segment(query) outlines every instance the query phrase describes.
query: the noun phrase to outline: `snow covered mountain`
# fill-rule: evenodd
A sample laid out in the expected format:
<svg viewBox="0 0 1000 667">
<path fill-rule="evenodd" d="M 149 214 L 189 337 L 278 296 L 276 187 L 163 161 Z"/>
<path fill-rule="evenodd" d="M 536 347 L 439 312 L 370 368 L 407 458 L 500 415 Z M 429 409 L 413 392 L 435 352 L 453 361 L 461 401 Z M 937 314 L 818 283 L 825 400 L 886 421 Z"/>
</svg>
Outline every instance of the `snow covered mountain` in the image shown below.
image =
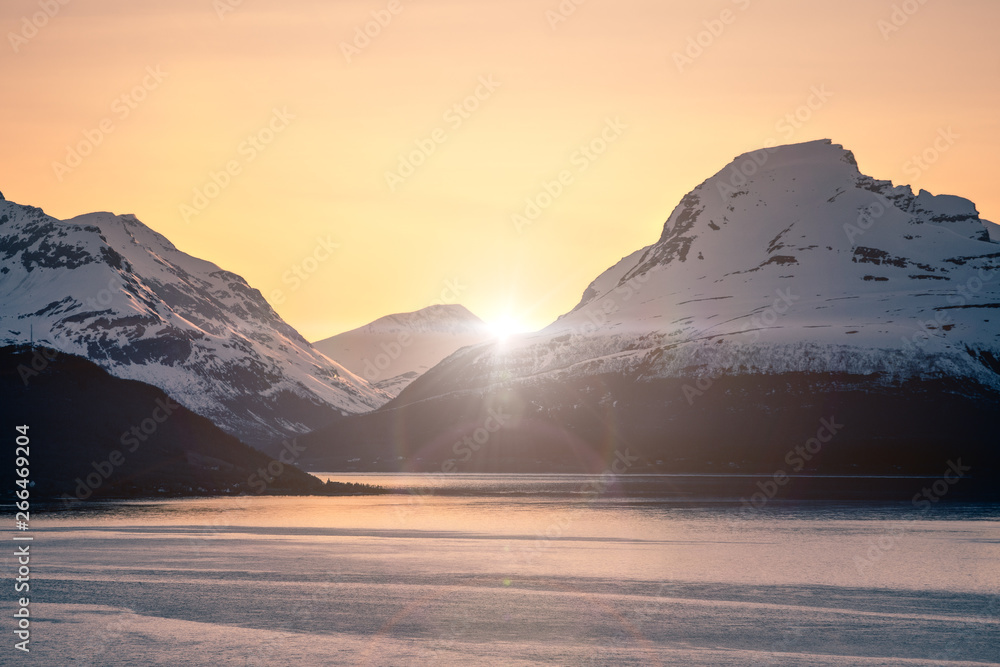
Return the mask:
<svg viewBox="0 0 1000 667">
<path fill-rule="evenodd" d="M 809 465 L 828 471 L 930 470 L 967 445 L 984 466 L 997 466 L 995 443 L 1000 432 L 1000 251 L 971 201 L 959 197 L 918 192 L 861 174 L 851 152 L 824 140 L 745 153 L 685 196 L 668 218 L 659 241 L 624 258 L 592 282 L 574 309 L 541 331 L 500 344 L 483 344 L 459 351 L 415 381 L 387 406 L 315 435 L 311 444 L 328 452 L 322 464 L 331 470 L 355 442 L 381 442 L 413 466 L 433 469 L 452 458 L 477 469 L 569 469 L 627 442 L 656 470 L 774 470 L 788 449 L 815 436 L 822 419 L 843 419 L 847 434 Z M 510 436 L 502 429 L 467 457 L 463 439 L 501 407 L 512 415 Z"/>
<path fill-rule="evenodd" d="M 87 358 L 119 378 L 141 381 L 162 389 L 176 401 L 249 444 L 259 445 L 319 427 L 345 414 L 372 410 L 389 398 L 361 378 L 323 356 L 275 313 L 259 292 L 239 276 L 177 250 L 168 240 L 131 216 L 96 212 L 63 221 L 50 217 L 41 210 L 0 199 L 0 344 L 43 343 L 53 348 Z"/>
<path fill-rule="evenodd" d="M 960 197 L 919 192 L 860 174 L 852 153 L 825 140 L 745 154 L 683 198 L 667 221 L 659 241 L 624 258 L 589 285 L 579 305 L 547 328 L 504 348 L 481 348 L 463 360 L 487 372 L 502 363 L 520 378 L 569 373 L 642 372 L 643 378 L 803 371 L 879 374 L 886 383 L 909 377 L 960 376 L 1000 389 L 996 365 L 988 361 L 1000 350 L 1000 245 L 993 242 L 973 203 Z"/>
<path fill-rule="evenodd" d="M 491 338 L 486 323 L 462 306 L 455 305 L 433 305 L 414 312 L 389 315 L 353 330 L 313 343 L 315 348 L 394 397 L 420 375 L 460 348 L 486 341 Z"/>
</svg>

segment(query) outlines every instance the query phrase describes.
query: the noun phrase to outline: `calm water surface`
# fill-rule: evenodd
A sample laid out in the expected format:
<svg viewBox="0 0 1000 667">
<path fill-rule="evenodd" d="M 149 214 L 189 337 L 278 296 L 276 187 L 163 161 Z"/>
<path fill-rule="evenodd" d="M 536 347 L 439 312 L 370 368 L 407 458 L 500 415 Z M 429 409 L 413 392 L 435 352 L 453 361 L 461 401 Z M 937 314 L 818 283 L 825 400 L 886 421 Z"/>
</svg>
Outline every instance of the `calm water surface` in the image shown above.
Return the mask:
<svg viewBox="0 0 1000 667">
<path fill-rule="evenodd" d="M 741 512 L 739 503 L 610 498 L 572 492 L 596 479 L 588 476 L 502 475 L 407 476 L 333 475 L 339 481 L 365 481 L 401 491 L 395 495 L 333 498 L 238 498 L 99 503 L 36 517 L 32 562 L 33 664 L 92 665 L 558 664 L 563 665 L 976 665 L 1000 663 L 1000 508 L 994 505 L 949 505 L 922 512 L 909 504 L 770 502 L 762 511 Z M 464 495 L 432 495 L 445 484 Z M 10 650 L 0 652 L 0 664 L 16 664 Z"/>
</svg>

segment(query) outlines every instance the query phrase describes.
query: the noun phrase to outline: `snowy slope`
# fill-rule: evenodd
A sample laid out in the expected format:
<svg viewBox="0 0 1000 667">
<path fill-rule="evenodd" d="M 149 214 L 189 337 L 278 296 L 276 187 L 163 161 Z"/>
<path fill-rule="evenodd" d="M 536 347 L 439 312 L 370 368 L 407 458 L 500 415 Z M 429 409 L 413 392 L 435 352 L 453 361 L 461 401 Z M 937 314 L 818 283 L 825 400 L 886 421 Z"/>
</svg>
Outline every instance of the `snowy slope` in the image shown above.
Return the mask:
<svg viewBox="0 0 1000 667">
<path fill-rule="evenodd" d="M 381 405 L 389 397 L 321 354 L 273 311 L 262 296 L 239 276 L 179 251 L 165 238 L 131 216 L 97 212 L 60 222 L 38 209 L 0 200 L 0 343 L 43 342 L 59 350 L 86 357 L 120 378 L 139 380 L 161 388 L 181 404 L 251 444 L 259 444 L 324 425 L 339 414 L 363 412 Z"/>
<path fill-rule="evenodd" d="M 485 380 L 499 364 L 514 377 L 531 378 L 641 372 L 643 379 L 745 373 L 825 372 L 880 374 L 886 383 L 908 377 L 959 376 L 1000 388 L 1000 376 L 990 359 L 1000 353 L 1000 245 L 992 241 L 972 202 L 959 197 L 918 192 L 861 174 L 851 152 L 824 140 L 743 155 L 683 198 L 668 219 L 658 242 L 624 258 L 593 281 L 576 307 L 547 328 L 500 347 L 485 344 L 448 361 Z"/>
<path fill-rule="evenodd" d="M 315 348 L 394 397 L 421 374 L 461 348 L 489 340 L 490 334 L 485 323 L 461 305 L 435 305 L 414 312 L 389 315 L 358 328 L 314 343 Z"/>
</svg>

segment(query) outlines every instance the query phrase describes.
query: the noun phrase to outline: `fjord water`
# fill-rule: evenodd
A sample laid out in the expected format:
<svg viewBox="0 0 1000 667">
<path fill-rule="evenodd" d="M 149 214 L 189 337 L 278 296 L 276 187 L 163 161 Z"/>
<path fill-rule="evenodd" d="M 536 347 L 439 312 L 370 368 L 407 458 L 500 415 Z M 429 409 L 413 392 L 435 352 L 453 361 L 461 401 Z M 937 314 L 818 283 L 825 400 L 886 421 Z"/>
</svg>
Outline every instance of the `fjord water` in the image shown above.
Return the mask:
<svg viewBox="0 0 1000 667">
<path fill-rule="evenodd" d="M 372 474 L 330 476 L 345 481 L 367 481 L 402 491 L 394 495 L 339 497 L 257 497 L 103 502 L 37 516 L 32 562 L 33 665 L 401 665 L 405 664 L 618 665 L 1000 665 L 1000 509 L 996 505 L 938 504 L 925 510 L 908 503 L 840 503 L 771 501 L 755 512 L 741 512 L 738 503 L 583 495 L 572 490 L 598 477 L 501 475 L 434 477 Z M 450 484 L 454 494 L 427 492 Z"/>
</svg>

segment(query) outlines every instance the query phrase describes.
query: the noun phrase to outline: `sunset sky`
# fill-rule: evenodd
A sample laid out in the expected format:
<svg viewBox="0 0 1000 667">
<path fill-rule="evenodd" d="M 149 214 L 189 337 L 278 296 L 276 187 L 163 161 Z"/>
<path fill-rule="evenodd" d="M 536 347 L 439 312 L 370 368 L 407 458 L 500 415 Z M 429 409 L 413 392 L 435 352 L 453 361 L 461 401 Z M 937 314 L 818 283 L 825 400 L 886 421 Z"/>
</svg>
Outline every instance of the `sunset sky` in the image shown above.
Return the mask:
<svg viewBox="0 0 1000 667">
<path fill-rule="evenodd" d="M 488 321 L 509 320 L 524 329 L 541 327 L 576 304 L 588 283 L 623 256 L 655 241 L 678 199 L 737 155 L 764 145 L 830 138 L 854 151 L 863 172 L 919 188 L 971 198 L 985 218 L 1000 221 L 997 160 L 1000 155 L 1000 3 L 990 0 L 692 1 L 630 0 L 509 0 L 490 2 L 430 0 L 177 0 L 173 1 L 85 0 L 7 0 L 0 5 L 2 84 L 0 190 L 9 199 L 63 218 L 97 210 L 134 214 L 185 251 L 243 276 L 311 341 L 393 314 L 438 302 L 461 303 Z M 547 190 L 557 194 L 531 222 L 518 227 L 512 219 Z M 910 161 L 925 152 L 936 159 L 922 168 Z M 412 171 L 399 163 L 416 152 Z"/>
</svg>

